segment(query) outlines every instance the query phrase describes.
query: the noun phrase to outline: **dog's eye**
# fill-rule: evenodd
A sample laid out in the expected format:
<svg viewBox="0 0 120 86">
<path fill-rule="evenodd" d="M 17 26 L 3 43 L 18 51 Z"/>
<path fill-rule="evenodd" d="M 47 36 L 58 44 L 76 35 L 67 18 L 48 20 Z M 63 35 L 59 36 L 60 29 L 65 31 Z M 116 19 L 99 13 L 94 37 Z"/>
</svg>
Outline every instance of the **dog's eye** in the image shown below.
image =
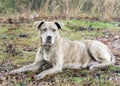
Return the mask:
<svg viewBox="0 0 120 86">
<path fill-rule="evenodd" d="M 56 32 L 56 29 L 52 29 L 53 32 Z"/>
<path fill-rule="evenodd" d="M 48 30 L 45 28 L 43 29 L 41 30 L 45 32 Z"/>
</svg>

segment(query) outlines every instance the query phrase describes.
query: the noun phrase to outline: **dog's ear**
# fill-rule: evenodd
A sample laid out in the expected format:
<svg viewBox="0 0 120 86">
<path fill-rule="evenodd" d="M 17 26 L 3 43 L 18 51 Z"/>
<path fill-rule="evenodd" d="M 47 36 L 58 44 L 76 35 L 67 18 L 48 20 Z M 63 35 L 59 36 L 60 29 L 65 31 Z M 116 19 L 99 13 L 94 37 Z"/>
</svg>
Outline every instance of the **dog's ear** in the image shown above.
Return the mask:
<svg viewBox="0 0 120 86">
<path fill-rule="evenodd" d="M 41 25 L 45 22 L 43 21 L 35 21 L 33 25 L 37 28 L 40 29 Z"/>
<path fill-rule="evenodd" d="M 55 24 L 58 28 L 58 29 L 62 29 L 64 27 L 64 23 L 60 22 L 54 22 Z"/>
</svg>

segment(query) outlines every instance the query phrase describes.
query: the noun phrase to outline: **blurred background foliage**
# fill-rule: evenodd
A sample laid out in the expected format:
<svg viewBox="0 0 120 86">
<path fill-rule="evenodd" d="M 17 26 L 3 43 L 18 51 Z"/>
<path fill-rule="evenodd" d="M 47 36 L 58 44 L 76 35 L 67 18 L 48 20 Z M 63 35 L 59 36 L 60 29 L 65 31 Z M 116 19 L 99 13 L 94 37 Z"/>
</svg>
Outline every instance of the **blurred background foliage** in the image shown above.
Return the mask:
<svg viewBox="0 0 120 86">
<path fill-rule="evenodd" d="M 2 15 L 7 14 L 9 14 L 7 13 L 12 14 L 27 12 L 29 11 L 29 13 L 35 11 L 42 17 L 42 16 L 55 15 L 63 15 L 68 17 L 75 16 L 91 16 L 104 18 L 110 20 L 112 19 L 120 16 L 120 0 L 0 0 L 0 14 Z"/>
</svg>

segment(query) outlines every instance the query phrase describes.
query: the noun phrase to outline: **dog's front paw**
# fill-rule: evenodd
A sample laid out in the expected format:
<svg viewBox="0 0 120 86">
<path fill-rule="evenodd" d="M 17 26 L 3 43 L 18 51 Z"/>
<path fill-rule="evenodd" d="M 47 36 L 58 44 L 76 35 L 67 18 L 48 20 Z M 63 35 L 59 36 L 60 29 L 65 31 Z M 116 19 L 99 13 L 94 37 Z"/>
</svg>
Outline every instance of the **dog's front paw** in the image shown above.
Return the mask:
<svg viewBox="0 0 120 86">
<path fill-rule="evenodd" d="M 40 80 L 44 78 L 45 76 L 42 74 L 38 74 L 40 75 L 36 75 L 35 78 L 36 80 Z"/>
</svg>

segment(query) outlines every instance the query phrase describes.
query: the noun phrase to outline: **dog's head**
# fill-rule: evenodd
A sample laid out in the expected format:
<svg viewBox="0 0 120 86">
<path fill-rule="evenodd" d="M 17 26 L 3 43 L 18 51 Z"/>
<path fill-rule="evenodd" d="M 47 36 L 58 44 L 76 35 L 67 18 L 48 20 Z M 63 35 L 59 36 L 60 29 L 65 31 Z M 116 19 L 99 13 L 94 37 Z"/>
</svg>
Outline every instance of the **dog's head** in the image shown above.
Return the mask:
<svg viewBox="0 0 120 86">
<path fill-rule="evenodd" d="M 64 26 L 65 25 L 61 22 L 55 22 L 41 21 L 36 21 L 34 24 L 36 28 L 38 28 L 40 31 L 40 36 L 42 43 L 42 45 L 53 45 L 55 42 L 59 34 L 59 31 L 58 30 L 63 28 Z"/>
</svg>

